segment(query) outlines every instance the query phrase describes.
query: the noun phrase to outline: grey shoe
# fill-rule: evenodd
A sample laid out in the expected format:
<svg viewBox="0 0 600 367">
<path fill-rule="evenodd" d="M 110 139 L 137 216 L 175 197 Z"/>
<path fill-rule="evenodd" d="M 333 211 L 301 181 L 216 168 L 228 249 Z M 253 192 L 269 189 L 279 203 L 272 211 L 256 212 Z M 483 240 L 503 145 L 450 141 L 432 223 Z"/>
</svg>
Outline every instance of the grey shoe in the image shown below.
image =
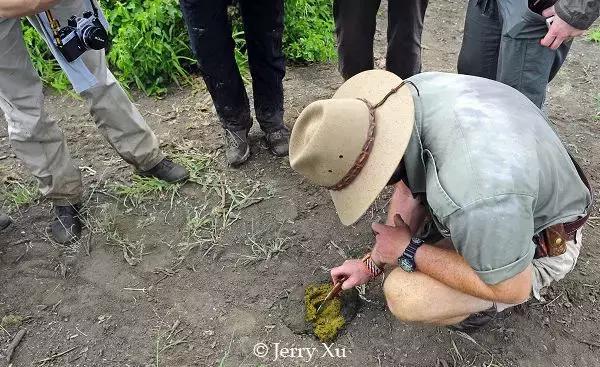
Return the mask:
<svg viewBox="0 0 600 367">
<path fill-rule="evenodd" d="M 175 183 L 184 181 L 189 178 L 189 173 L 186 168 L 174 162 L 167 158 L 162 159 L 156 166 L 149 170 L 140 172 L 138 174 L 144 177 L 154 177 L 167 182 L 171 183 Z"/>
<path fill-rule="evenodd" d="M 248 160 L 250 153 L 250 148 L 248 142 L 248 131 L 247 129 L 235 131 L 225 129 L 226 149 L 226 155 L 227 161 L 230 166 L 237 166 L 242 164 Z"/>
<path fill-rule="evenodd" d="M 286 127 L 282 127 L 282 128 L 273 132 L 267 133 L 265 137 L 268 148 L 272 154 L 279 157 L 283 157 L 289 155 L 289 144 L 290 132 Z"/>
<path fill-rule="evenodd" d="M 79 216 L 79 205 L 75 204 L 76 205 L 60 206 L 55 206 L 54 209 L 56 217 L 54 221 L 51 224 L 51 232 L 54 240 L 59 243 L 64 244 L 72 242 L 79 238 L 82 230 L 81 222 Z"/>
<path fill-rule="evenodd" d="M 6 229 L 12 222 L 11 218 L 7 215 L 1 212 L 0 213 L 0 231 Z"/>
</svg>

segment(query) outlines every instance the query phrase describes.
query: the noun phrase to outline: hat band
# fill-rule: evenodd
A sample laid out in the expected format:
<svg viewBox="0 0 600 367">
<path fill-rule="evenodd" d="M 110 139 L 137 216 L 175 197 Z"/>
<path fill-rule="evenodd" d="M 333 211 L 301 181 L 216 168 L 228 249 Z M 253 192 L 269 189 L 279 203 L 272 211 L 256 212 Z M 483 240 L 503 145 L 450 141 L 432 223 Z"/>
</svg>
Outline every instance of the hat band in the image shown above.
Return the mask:
<svg viewBox="0 0 600 367">
<path fill-rule="evenodd" d="M 410 84 L 413 85 L 419 94 L 418 88 L 410 81 L 402 81 L 399 85 L 391 89 L 377 104 L 373 105 L 370 102 L 363 98 L 356 98 L 365 103 L 369 111 L 369 127 L 367 133 L 366 140 L 359 155 L 351 168 L 343 178 L 334 185 L 325 187 L 329 190 L 339 191 L 350 185 L 356 178 L 362 170 L 366 163 L 371 151 L 375 138 L 376 127 L 375 110 L 385 103 L 385 102 L 391 95 L 395 93 L 406 84 Z"/>
</svg>

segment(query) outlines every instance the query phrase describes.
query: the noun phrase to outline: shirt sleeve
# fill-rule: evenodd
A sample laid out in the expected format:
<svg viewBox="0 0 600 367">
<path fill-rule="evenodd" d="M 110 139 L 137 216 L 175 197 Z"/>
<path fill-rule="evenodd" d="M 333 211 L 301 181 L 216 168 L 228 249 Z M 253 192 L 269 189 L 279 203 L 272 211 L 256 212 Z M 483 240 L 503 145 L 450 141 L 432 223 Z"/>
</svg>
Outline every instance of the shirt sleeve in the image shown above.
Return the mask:
<svg viewBox="0 0 600 367">
<path fill-rule="evenodd" d="M 559 17 L 573 27 L 583 30 L 588 29 L 592 24 L 600 15 L 600 0 L 559 0 L 555 5 L 556 12 Z"/>
<path fill-rule="evenodd" d="M 513 277 L 523 271 L 531 263 L 535 253 L 535 246 L 532 240 L 534 228 L 533 212 L 534 198 L 526 195 L 508 194 L 479 200 L 463 208 L 446 218 L 445 224 L 449 230 L 452 241 L 456 249 L 476 272 L 483 281 L 488 284 L 496 284 Z"/>
</svg>

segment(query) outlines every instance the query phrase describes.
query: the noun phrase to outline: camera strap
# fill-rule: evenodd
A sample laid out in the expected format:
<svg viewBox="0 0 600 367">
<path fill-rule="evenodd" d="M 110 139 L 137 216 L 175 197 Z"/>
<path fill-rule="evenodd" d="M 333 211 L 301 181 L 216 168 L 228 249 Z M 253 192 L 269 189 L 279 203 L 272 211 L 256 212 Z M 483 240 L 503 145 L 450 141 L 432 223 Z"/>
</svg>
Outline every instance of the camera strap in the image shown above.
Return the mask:
<svg viewBox="0 0 600 367">
<path fill-rule="evenodd" d="M 53 16 L 50 10 L 46 10 L 45 13 L 48 19 L 48 21 L 52 30 L 55 41 L 57 46 L 62 46 L 62 41 L 58 33 L 59 33 L 60 25 L 58 21 Z M 41 22 L 40 20 L 40 24 L 44 24 Z M 39 14 L 38 16 L 38 21 L 39 19 Z"/>
</svg>

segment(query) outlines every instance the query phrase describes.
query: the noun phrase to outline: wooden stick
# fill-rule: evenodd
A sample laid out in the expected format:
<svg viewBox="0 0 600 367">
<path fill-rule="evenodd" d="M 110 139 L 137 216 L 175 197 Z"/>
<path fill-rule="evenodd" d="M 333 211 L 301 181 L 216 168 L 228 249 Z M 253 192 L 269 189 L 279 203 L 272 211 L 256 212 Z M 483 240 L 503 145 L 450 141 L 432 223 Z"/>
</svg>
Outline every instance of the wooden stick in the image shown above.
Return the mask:
<svg viewBox="0 0 600 367">
<path fill-rule="evenodd" d="M 26 333 L 26 329 L 21 329 L 16 335 L 12 341 L 9 345 L 7 349 L 7 359 L 9 364 L 10 364 L 12 356 L 14 352 L 14 351 L 21 341 L 21 340 Z"/>
<path fill-rule="evenodd" d="M 67 350 L 51 356 L 36 362 L 38 364 L 43 364 L 50 361 L 60 357 L 66 354 L 71 352 L 77 348 L 79 347 L 77 346 L 75 346 Z"/>
</svg>

